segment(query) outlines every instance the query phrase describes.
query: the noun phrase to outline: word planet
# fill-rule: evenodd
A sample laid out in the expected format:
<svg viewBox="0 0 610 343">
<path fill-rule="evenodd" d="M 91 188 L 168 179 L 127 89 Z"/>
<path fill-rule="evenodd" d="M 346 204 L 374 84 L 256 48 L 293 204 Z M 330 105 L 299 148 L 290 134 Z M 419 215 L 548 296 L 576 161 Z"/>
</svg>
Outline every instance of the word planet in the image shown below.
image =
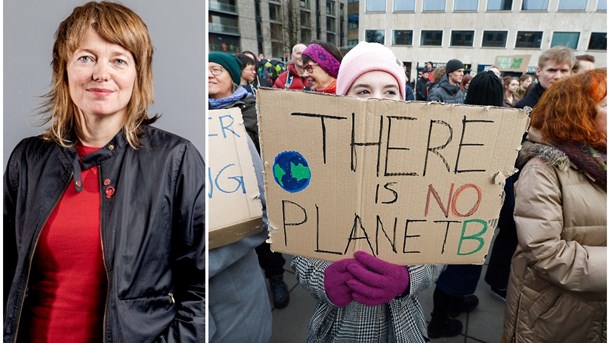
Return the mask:
<svg viewBox="0 0 610 343">
<path fill-rule="evenodd" d="M 288 192 L 294 193 L 303 190 L 309 185 L 311 178 L 311 172 L 307 161 L 300 153 L 293 151 L 284 151 L 277 155 L 275 158 L 273 166 L 273 175 L 276 182 L 281 188 Z"/>
</svg>

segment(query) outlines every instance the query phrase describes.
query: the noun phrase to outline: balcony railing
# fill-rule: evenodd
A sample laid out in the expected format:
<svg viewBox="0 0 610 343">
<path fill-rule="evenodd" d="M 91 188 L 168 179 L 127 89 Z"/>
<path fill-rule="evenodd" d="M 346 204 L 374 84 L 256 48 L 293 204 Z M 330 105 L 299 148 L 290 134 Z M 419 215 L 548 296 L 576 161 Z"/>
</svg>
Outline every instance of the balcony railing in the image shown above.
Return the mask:
<svg viewBox="0 0 610 343">
<path fill-rule="evenodd" d="M 211 0 L 207 3 L 209 4 L 209 8 L 210 10 L 214 10 L 226 12 L 233 13 L 237 14 L 237 6 L 230 4 L 224 3 L 217 1 Z"/>
<path fill-rule="evenodd" d="M 239 30 L 238 26 L 219 24 L 221 23 L 209 23 L 209 31 L 211 32 L 220 33 L 239 34 Z"/>
</svg>

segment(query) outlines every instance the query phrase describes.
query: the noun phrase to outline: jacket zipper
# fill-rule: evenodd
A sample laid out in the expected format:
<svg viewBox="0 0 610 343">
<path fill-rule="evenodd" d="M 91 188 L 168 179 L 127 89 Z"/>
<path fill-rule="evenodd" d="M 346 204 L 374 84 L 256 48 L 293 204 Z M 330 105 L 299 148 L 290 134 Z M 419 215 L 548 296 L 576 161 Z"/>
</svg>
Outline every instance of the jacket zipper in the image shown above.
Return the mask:
<svg viewBox="0 0 610 343">
<path fill-rule="evenodd" d="M 99 186 L 100 206 L 100 241 L 102 254 L 102 258 L 107 280 L 107 289 L 104 308 L 103 325 L 103 342 L 106 342 L 106 324 L 108 303 L 110 294 L 110 286 L 111 288 L 110 277 L 106 262 L 104 246 L 103 213 L 103 205 L 104 197 L 102 196 L 103 192 L 102 171 L 100 164 L 98 167 L 98 182 Z"/>
<path fill-rule="evenodd" d="M 72 171 L 68 180 L 62 191 L 56 199 L 54 203 L 46 217 L 44 222 L 35 239 L 33 247 L 30 254 L 28 266 L 25 283 L 25 288 L 24 293 L 27 292 L 33 259 L 35 254 L 38 242 L 41 234 L 51 214 L 59 202 L 65 192 L 67 188 L 70 184 L 73 177 L 73 171 Z M 14 343 L 17 342 L 17 337 L 19 332 L 20 322 L 21 317 L 26 296 L 23 294 L 21 298 L 21 302 L 17 318 L 17 324 L 15 330 L 15 334 L 13 340 Z"/>
</svg>

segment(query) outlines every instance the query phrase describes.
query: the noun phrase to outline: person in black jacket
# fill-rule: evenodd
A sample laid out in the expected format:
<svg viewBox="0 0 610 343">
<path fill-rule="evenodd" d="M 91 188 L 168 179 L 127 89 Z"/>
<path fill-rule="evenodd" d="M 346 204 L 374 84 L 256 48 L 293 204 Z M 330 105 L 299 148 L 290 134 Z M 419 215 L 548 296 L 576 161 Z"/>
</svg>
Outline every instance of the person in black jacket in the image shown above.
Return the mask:
<svg viewBox="0 0 610 343">
<path fill-rule="evenodd" d="M 421 73 L 420 77 L 417 81 L 416 86 L 416 100 L 425 101 L 427 100 L 427 88 L 429 81 L 429 70 L 426 68 L 424 68 Z"/>
<path fill-rule="evenodd" d="M 204 164 L 201 155 L 188 140 L 150 126 L 158 117 L 149 115 L 147 109 L 153 99 L 152 56 L 153 50 L 146 26 L 139 16 L 123 5 L 106 2 L 90 2 L 76 8 L 59 26 L 53 50 L 53 80 L 42 109 L 49 127 L 41 136 L 27 138 L 20 142 L 10 156 L 4 178 L 4 341 L 127 342 L 202 342 L 205 338 L 205 291 Z"/>
</svg>

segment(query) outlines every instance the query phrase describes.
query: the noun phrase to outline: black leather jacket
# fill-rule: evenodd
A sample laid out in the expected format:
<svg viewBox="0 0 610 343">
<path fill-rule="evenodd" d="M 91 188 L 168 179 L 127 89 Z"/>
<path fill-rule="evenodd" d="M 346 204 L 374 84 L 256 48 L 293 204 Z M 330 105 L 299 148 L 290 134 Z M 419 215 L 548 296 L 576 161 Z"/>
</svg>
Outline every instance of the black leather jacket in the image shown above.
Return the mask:
<svg viewBox="0 0 610 343">
<path fill-rule="evenodd" d="M 101 201 L 101 234 L 103 254 L 108 283 L 104 319 L 104 342 L 204 342 L 205 332 L 205 291 L 204 164 L 201 155 L 191 143 L 180 137 L 156 128 L 145 126 L 145 135 L 140 139 L 144 146 L 133 150 L 121 132 L 100 150 L 84 158 L 79 165 L 83 169 L 99 166 Z M 28 281 L 32 259 L 42 228 L 67 187 L 75 187 L 73 162 L 78 157 L 74 148 L 63 148 L 53 142 L 44 141 L 39 137 L 31 137 L 20 142 L 11 155 L 4 178 L 4 342 L 16 342 L 22 312 L 27 300 Z"/>
</svg>

